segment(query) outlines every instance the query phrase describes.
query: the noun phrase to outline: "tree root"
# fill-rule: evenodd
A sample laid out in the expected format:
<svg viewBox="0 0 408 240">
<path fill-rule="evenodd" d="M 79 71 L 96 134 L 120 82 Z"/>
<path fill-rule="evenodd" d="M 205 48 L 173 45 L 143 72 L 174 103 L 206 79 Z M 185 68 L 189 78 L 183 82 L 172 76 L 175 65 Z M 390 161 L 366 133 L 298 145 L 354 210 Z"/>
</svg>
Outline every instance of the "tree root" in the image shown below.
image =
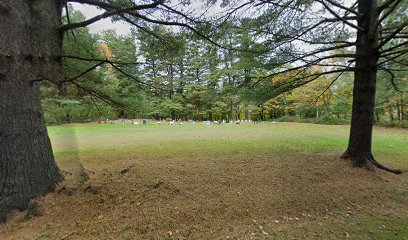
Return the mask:
<svg viewBox="0 0 408 240">
<path fill-rule="evenodd" d="M 339 158 L 344 159 L 346 159 L 350 158 L 350 153 L 348 149 L 342 154 L 343 155 Z"/>
<path fill-rule="evenodd" d="M 385 166 L 380 163 L 376 160 L 372 154 L 369 154 L 371 155 L 365 158 L 367 160 L 366 164 L 360 164 L 362 163 L 356 164 L 354 165 L 358 167 L 363 167 L 369 170 L 375 170 L 370 166 L 371 164 L 378 168 L 382 170 L 396 174 L 401 174 L 405 172 L 405 171 L 398 169 L 393 169 Z M 351 155 L 349 150 L 347 150 L 342 154 L 341 159 L 349 159 L 353 160 L 354 157 Z"/>
<path fill-rule="evenodd" d="M 405 171 L 403 171 L 399 169 L 394 169 L 387 167 L 383 165 L 377 161 L 375 159 L 373 155 L 371 153 L 371 157 L 369 159 L 370 162 L 375 166 L 380 169 L 396 174 L 401 174 Z"/>
</svg>

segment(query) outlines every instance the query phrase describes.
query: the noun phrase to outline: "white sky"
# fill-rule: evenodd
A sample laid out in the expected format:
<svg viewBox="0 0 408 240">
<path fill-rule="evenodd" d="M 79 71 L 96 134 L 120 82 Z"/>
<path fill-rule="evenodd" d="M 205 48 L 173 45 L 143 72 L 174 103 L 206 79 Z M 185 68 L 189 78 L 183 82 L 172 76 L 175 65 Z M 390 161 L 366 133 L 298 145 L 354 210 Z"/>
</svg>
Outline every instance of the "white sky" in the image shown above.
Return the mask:
<svg viewBox="0 0 408 240">
<path fill-rule="evenodd" d="M 129 24 L 123 21 L 112 22 L 109 17 L 96 22 L 88 26 L 91 33 L 99 33 L 104 30 L 111 29 L 115 29 L 118 34 L 122 35 L 126 35 L 130 33 L 131 28 Z M 104 12 L 96 7 L 85 4 L 75 3 L 71 3 L 75 9 L 80 11 L 84 14 L 87 19 L 91 18 Z M 343 0 L 345 5 L 345 6 L 349 6 L 353 4 L 356 0 Z M 194 5 L 199 3 L 193 1 L 193 8 L 201 8 Z M 214 9 L 210 9 L 209 12 L 214 11 Z M 219 10 L 219 6 L 214 7 Z"/>
<path fill-rule="evenodd" d="M 129 24 L 124 21 L 120 21 L 112 22 L 108 17 L 107 19 L 103 19 L 96 22 L 88 26 L 91 33 L 99 33 L 105 30 L 110 29 L 115 29 L 117 33 L 122 35 L 129 34 L 131 28 Z M 192 0 L 190 6 L 182 10 L 190 13 L 194 12 L 197 16 L 202 15 L 211 16 L 220 12 L 221 8 L 219 4 L 215 4 L 208 8 L 204 6 L 204 2 L 199 0 Z M 70 3 L 75 9 L 81 11 L 85 16 L 88 19 L 103 13 L 104 11 L 97 8 L 97 7 L 85 4 L 75 3 Z M 178 3 L 173 6 L 177 10 Z"/>
<path fill-rule="evenodd" d="M 88 26 L 91 33 L 99 33 L 103 31 L 104 30 L 111 29 L 115 29 L 117 33 L 121 35 L 125 35 L 130 33 L 130 25 L 124 22 L 113 22 L 109 19 L 111 18 L 106 18 L 92 24 Z M 88 5 L 86 4 L 72 3 L 73 7 L 77 10 L 81 11 L 85 16 L 88 19 L 97 15 L 103 13 L 103 11 L 93 6 Z"/>
</svg>

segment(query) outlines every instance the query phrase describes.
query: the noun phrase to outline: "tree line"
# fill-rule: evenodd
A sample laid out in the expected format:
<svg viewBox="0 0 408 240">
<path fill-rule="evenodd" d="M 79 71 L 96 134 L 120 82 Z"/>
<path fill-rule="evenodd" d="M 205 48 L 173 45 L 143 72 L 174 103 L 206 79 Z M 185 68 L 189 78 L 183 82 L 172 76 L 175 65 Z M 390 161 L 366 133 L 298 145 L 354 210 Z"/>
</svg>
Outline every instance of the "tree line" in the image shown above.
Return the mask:
<svg viewBox="0 0 408 240">
<path fill-rule="evenodd" d="M 77 29 L 65 37 L 65 52 L 71 56 L 83 56 L 83 61 L 66 61 L 66 72 L 73 69 L 77 72 L 84 71 L 85 67 L 91 67 L 89 53 L 96 58 L 105 58 L 118 63 L 117 69 L 108 63 L 102 63 L 97 71 L 83 75 L 80 80 L 107 96 L 117 99 L 117 105 L 101 97 L 95 97 L 73 85 L 69 91 L 62 94 L 54 84 L 44 85 L 42 99 L 47 122 L 51 124 L 73 121 L 91 121 L 121 118 L 145 118 L 181 120 L 226 120 L 230 121 L 241 120 L 306 120 L 335 123 L 349 123 L 351 116 L 353 77 L 349 72 L 336 79 L 332 76 L 322 76 L 317 80 L 295 89 L 271 95 L 257 94 L 248 94 L 248 91 L 266 91 L 276 83 L 288 81 L 295 76 L 296 71 L 285 75 L 272 77 L 265 81 L 267 86 L 262 85 L 256 89 L 247 83 L 268 74 L 268 44 L 260 44 L 243 25 L 249 25 L 247 20 L 234 27 L 231 22 L 218 36 L 222 45 L 232 47 L 240 47 L 240 50 L 220 49 L 211 43 L 197 37 L 184 29 L 173 30 L 158 26 L 152 27 L 148 33 L 141 30 L 135 30 L 127 35 L 119 35 L 112 29 L 99 34 L 90 34 L 87 28 Z M 375 122 L 379 123 L 394 124 L 404 126 L 407 87 L 404 81 L 406 74 L 397 72 L 396 83 L 400 88 L 396 90 L 385 74 L 379 75 L 376 97 Z M 70 18 L 76 21 L 86 20 L 82 14 L 72 9 Z M 126 74 L 132 75 L 131 79 Z"/>
</svg>

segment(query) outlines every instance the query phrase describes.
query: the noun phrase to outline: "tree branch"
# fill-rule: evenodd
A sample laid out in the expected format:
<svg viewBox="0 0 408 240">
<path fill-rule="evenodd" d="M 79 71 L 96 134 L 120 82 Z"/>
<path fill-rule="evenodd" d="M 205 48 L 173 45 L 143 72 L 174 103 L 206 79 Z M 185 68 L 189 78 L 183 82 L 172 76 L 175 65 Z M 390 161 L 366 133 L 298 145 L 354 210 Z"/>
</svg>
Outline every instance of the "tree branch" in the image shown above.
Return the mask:
<svg viewBox="0 0 408 240">
<path fill-rule="evenodd" d="M 384 57 L 387 59 L 377 64 L 377 68 L 378 67 L 390 61 L 393 61 L 399 57 L 407 53 L 404 52 L 402 53 L 400 53 L 395 56 L 394 56 L 390 58 Z"/>
<path fill-rule="evenodd" d="M 112 99 L 112 98 L 105 94 L 85 85 L 79 83 L 75 81 L 71 81 L 70 83 L 71 83 L 79 88 L 96 97 L 101 100 L 110 105 L 117 106 L 121 106 L 124 105 L 120 103 Z"/>
<path fill-rule="evenodd" d="M 386 44 L 390 41 L 399 33 L 406 27 L 408 26 L 408 21 L 407 21 L 402 24 L 400 25 L 402 26 L 397 27 L 397 29 L 387 36 L 385 36 L 383 41 L 380 42 L 378 48 L 377 47 L 378 51 L 380 49 Z"/>
<path fill-rule="evenodd" d="M 115 8 L 115 10 L 113 10 L 107 11 L 102 14 L 96 16 L 87 20 L 80 22 L 75 23 L 67 24 L 61 27 L 61 32 L 68 31 L 68 30 L 87 26 L 102 19 L 110 17 L 114 15 L 117 15 L 121 13 L 125 13 L 144 9 L 154 8 L 163 3 L 164 1 L 165 0 L 160 0 L 154 2 L 150 4 L 140 5 L 136 5 L 131 7 L 125 8 Z"/>
<path fill-rule="evenodd" d="M 60 82 L 71 82 L 81 77 L 95 69 L 100 66 L 104 63 L 106 62 L 104 61 L 102 61 L 98 63 L 85 71 L 74 77 L 67 79 L 66 79 Z"/>
<path fill-rule="evenodd" d="M 313 103 L 309 108 L 307 111 L 308 112 L 310 111 L 313 106 L 315 106 L 319 98 L 324 95 L 325 92 L 330 89 L 330 88 L 345 72 L 340 72 L 332 81 L 323 91 L 318 97 L 316 97 L 315 101 Z"/>
<path fill-rule="evenodd" d="M 340 20 L 347 25 L 348 25 L 353 28 L 361 31 L 365 31 L 362 28 L 354 24 L 349 22 L 346 18 L 342 17 L 339 15 L 333 10 L 322 0 L 316 0 L 316 1 L 321 3 L 333 16 Z M 349 18 L 350 20 L 350 17 Z"/>
<path fill-rule="evenodd" d="M 406 48 L 402 48 L 398 50 L 393 52 L 385 53 L 381 54 L 381 57 L 384 57 L 393 55 L 402 53 L 403 54 L 408 53 L 408 47 L 404 47 Z"/>
<path fill-rule="evenodd" d="M 326 1 L 335 6 L 339 8 L 347 11 L 356 15 L 357 16 L 361 16 L 361 14 L 354 10 L 354 9 L 346 7 L 334 1 L 330 0 L 326 0 Z"/>
<path fill-rule="evenodd" d="M 380 18 L 377 24 L 378 25 L 379 25 L 391 14 L 402 0 L 397 0 L 395 4 Z M 381 9 L 380 12 L 382 11 Z"/>
<path fill-rule="evenodd" d="M 406 42 L 403 42 L 387 49 L 385 49 L 381 51 L 380 50 L 380 54 L 382 54 L 393 50 L 406 45 L 408 44 L 408 41 L 404 41 Z"/>
<path fill-rule="evenodd" d="M 382 4 L 382 5 L 378 7 L 379 12 L 381 12 L 387 8 L 394 2 L 396 1 L 398 2 L 401 0 L 387 0 L 387 1 Z"/>
<path fill-rule="evenodd" d="M 402 92 L 404 91 L 399 90 L 399 89 L 395 83 L 395 74 L 390 70 L 386 68 L 380 68 L 378 69 L 386 72 L 390 75 L 390 78 L 391 76 L 390 81 L 395 91 L 403 93 Z"/>
<path fill-rule="evenodd" d="M 156 87 L 148 83 L 146 83 L 127 73 L 122 70 L 114 64 L 112 63 L 108 63 L 118 71 L 127 77 L 139 83 L 150 87 L 156 89 Z"/>
</svg>

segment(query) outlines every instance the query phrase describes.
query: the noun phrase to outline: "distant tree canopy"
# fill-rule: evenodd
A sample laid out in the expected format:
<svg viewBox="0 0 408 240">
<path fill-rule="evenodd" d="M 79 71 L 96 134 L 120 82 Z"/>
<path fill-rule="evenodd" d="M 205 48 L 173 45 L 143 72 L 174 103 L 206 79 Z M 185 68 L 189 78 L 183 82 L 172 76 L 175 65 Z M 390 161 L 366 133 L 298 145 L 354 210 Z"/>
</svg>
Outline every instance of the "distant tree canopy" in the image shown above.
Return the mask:
<svg viewBox="0 0 408 240">
<path fill-rule="evenodd" d="M 285 117 L 312 118 L 324 118 L 330 121 L 351 122 L 350 143 L 344 157 L 353 159 L 355 165 L 370 168 L 371 164 L 390 171 L 373 159 L 371 152 L 372 125 L 375 121 L 404 122 L 406 105 L 406 54 L 408 17 L 405 12 L 408 4 L 399 0 L 345 2 L 328 0 L 310 1 L 209 1 L 206 6 L 216 12 L 212 14 L 198 14 L 194 11 L 183 13 L 183 7 L 170 7 L 164 3 L 154 2 L 180 17 L 174 21 L 166 22 L 159 13 L 140 17 L 140 13 L 116 14 L 117 18 L 133 25 L 133 42 L 125 43 L 130 36 L 115 36 L 118 40 L 105 43 L 112 48 L 113 60 L 106 59 L 102 64 L 111 66 L 106 78 L 117 78 L 122 88 L 139 87 L 125 90 L 114 100 L 112 95 L 98 87 L 88 89 L 98 89 L 94 95 L 110 105 L 115 104 L 116 112 L 128 117 L 210 120 L 265 120 Z M 120 6 L 98 3 L 99 7 L 105 10 L 103 17 L 123 10 Z M 120 50 L 130 45 L 135 47 L 135 51 L 128 50 L 125 55 L 134 54 L 128 63 L 119 62 Z M 65 31 L 85 26 L 93 19 L 70 23 L 62 27 Z M 112 108 L 99 111 L 100 118 L 112 117 Z M 83 61 L 97 61 L 83 56 Z M 143 22 L 135 22 L 135 17 L 139 17 Z M 220 3 L 221 9 L 213 8 Z M 131 79 L 133 83 L 124 79 Z"/>
<path fill-rule="evenodd" d="M 106 58 L 116 65 L 105 62 L 99 65 L 97 70 L 86 73 L 76 80 L 98 93 L 87 94 L 85 89 L 59 98 L 71 100 L 65 104 L 55 101 L 58 95 L 49 95 L 52 91 L 44 91 L 43 98 L 51 112 L 47 112 L 47 122 L 52 123 L 64 122 L 66 113 L 71 113 L 76 121 L 83 121 L 117 117 L 123 111 L 127 117 L 132 118 L 230 120 L 250 118 L 266 120 L 286 117 L 313 118 L 317 117 L 333 121 L 348 122 L 351 118 L 352 86 L 353 82 L 351 74 L 354 70 L 353 50 L 355 34 L 352 27 L 340 19 L 314 16 L 308 9 L 311 5 L 311 1 L 300 4 L 290 1 L 281 6 L 265 1 L 257 4 L 249 2 L 221 13 L 235 16 L 240 11 L 249 10 L 261 12 L 254 18 L 230 18 L 221 22 L 213 21 L 207 33 L 219 46 L 192 33 L 187 28 L 168 28 L 156 25 L 149 25 L 132 30 L 132 34 L 125 36 L 117 35 L 112 29 L 96 35 L 90 34 L 84 27 L 67 32 L 64 46 L 66 56 L 82 57 L 86 60 Z M 386 64 L 387 68 L 381 67 L 376 100 L 375 121 L 380 122 L 392 122 L 405 120 L 406 96 L 406 73 L 399 62 L 404 60 L 401 55 Z M 65 62 L 69 71 L 82 72 L 94 66 L 96 62 L 68 58 Z M 390 25 L 397 24 L 391 19 L 401 18 L 403 6 L 397 6 L 384 24 Z M 69 15 L 72 22 L 86 21 L 82 14 L 69 7 Z M 405 46 L 403 38 L 399 37 L 389 43 L 392 48 L 399 44 Z M 306 85 L 297 90 L 291 90 L 309 82 L 316 82 L 311 85 Z M 112 56 L 107 58 L 106 51 Z M 278 9 L 283 14 L 277 15 Z M 350 23 L 354 21 L 350 16 Z"/>
</svg>

